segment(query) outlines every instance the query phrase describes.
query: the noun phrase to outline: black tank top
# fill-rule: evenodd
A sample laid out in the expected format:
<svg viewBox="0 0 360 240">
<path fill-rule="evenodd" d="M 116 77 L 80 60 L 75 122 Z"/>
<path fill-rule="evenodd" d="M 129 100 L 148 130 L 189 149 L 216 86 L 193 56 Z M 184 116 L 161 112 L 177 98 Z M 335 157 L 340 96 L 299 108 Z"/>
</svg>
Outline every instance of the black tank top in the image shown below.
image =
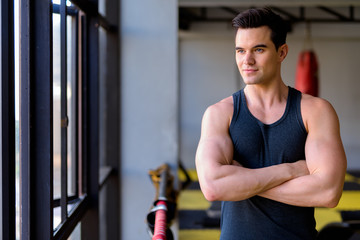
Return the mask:
<svg viewBox="0 0 360 240">
<path fill-rule="evenodd" d="M 265 124 L 260 121 L 251 114 L 247 106 L 243 89 L 233 94 L 234 106 L 234 111 L 232 120 L 229 128 L 229 132 L 234 145 L 234 159 L 247 168 L 260 168 L 278 164 L 294 162 L 300 160 L 305 159 L 305 142 L 307 137 L 307 133 L 302 120 L 300 108 L 301 97 L 301 93 L 290 86 L 285 111 L 282 117 L 277 121 L 271 124 Z M 268 199 L 256 196 L 246 200 L 234 202 L 222 202 L 221 237 L 222 240 L 248 240 L 261 239 L 272 240 L 270 239 L 302 240 L 315 239 L 317 234 L 315 227 L 314 208 L 292 206 Z"/>
</svg>

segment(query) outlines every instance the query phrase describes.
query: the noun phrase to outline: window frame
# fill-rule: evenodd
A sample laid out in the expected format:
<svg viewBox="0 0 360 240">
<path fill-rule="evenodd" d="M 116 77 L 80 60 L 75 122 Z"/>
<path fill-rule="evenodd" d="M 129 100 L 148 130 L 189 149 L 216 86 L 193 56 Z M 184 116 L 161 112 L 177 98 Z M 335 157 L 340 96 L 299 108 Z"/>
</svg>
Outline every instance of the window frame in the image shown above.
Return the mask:
<svg viewBox="0 0 360 240">
<path fill-rule="evenodd" d="M 71 80 L 72 97 L 71 108 L 68 109 L 67 91 L 61 91 L 61 153 L 61 196 L 54 199 L 53 206 L 54 208 L 61 207 L 61 222 L 64 222 L 68 217 L 69 213 L 67 208 L 68 204 L 72 204 L 77 205 L 81 199 L 79 193 L 79 184 L 83 183 L 79 177 L 79 150 L 79 125 L 79 105 L 81 102 L 78 97 L 82 88 L 79 84 L 81 77 L 78 70 L 79 66 L 79 43 L 79 10 L 73 6 L 64 7 L 66 3 L 63 1 L 62 5 L 53 4 L 53 14 L 57 14 L 61 15 L 61 21 L 60 25 L 61 33 L 61 89 L 67 89 L 69 83 L 68 80 L 68 69 L 69 65 L 67 61 L 68 57 L 68 41 L 67 36 L 68 16 L 72 17 L 74 21 L 72 34 L 73 38 L 70 44 L 72 50 L 70 58 L 72 58 L 72 67 L 74 70 L 71 74 L 72 82 Z M 71 154 L 72 165 L 73 164 L 71 173 L 73 176 L 72 188 L 74 188 L 74 193 L 69 196 L 68 187 L 68 150 L 69 142 L 73 147 Z M 68 112 L 71 111 L 72 120 L 68 120 Z M 70 123 L 73 131 L 68 134 Z M 58 225 L 55 230 L 55 233 L 57 231 Z"/>
<path fill-rule="evenodd" d="M 53 3 L 40 0 L 26 0 L 21 2 L 20 35 L 21 33 L 20 52 L 21 56 L 20 63 L 20 96 L 21 100 L 20 115 L 20 132 L 21 204 L 21 239 L 64 239 L 70 236 L 79 221 L 84 231 L 81 231 L 82 239 L 98 239 L 99 232 L 98 195 L 98 180 L 99 175 L 98 152 L 99 123 L 98 96 L 98 36 L 96 24 L 96 16 L 85 13 L 81 17 L 81 74 L 79 84 L 80 91 L 79 128 L 79 137 L 82 141 L 79 145 L 82 165 L 81 184 L 81 195 L 68 197 L 67 188 L 67 157 L 62 157 L 62 184 L 61 197 L 59 201 L 62 208 L 62 222 L 54 231 L 53 224 L 53 209 L 59 202 L 53 199 L 53 105 L 52 32 L 52 23 Z M 62 89 L 66 88 L 66 53 L 66 21 L 61 27 L 62 57 Z M 62 120 L 63 124 L 62 135 L 62 155 L 67 155 L 67 135 L 66 106 L 66 91 L 62 98 Z M 66 1 L 62 1 L 60 5 L 60 14 L 62 19 L 66 19 L 67 15 Z M 68 213 L 67 206 L 71 201 L 75 202 L 72 210 Z"/>
<path fill-rule="evenodd" d="M 0 186 L 1 190 L 0 205 L 0 211 L 2 214 L 0 218 L 0 239 L 15 239 L 15 219 L 16 215 L 15 208 L 15 99 L 14 84 L 15 84 L 14 71 L 14 4 L 13 0 L 2 0 L 0 4 L 0 22 L 1 34 L 0 39 L 1 43 L 0 52 L 1 52 L 0 59 L 1 85 L 0 84 L 1 108 L 1 124 L 0 128 L 1 138 L 0 154 L 1 176 L 1 182 Z"/>
<path fill-rule="evenodd" d="M 99 78 L 99 25 L 112 36 L 118 36 L 117 27 L 108 23 L 106 19 L 98 12 L 98 0 L 75 0 L 71 1 L 79 11 L 71 7 L 58 7 L 50 1 L 36 0 L 19 0 L 20 17 L 19 68 L 20 115 L 19 131 L 20 165 L 20 232 L 22 240 L 35 239 L 40 240 L 65 239 L 69 237 L 77 225 L 81 222 L 81 239 L 99 239 L 99 192 L 107 180 L 111 179 L 111 184 L 107 186 L 113 190 L 112 194 L 118 190 L 113 182 L 118 182 L 118 177 L 113 167 L 105 166 L 99 167 L 99 127 L 100 123 Z M 74 29 L 79 32 L 79 39 L 74 40 L 80 47 L 74 51 L 77 67 L 74 72 L 78 82 L 74 89 L 77 93 L 75 107 L 78 112 L 75 122 L 76 134 L 69 137 L 69 145 L 73 142 L 78 143 L 74 153 L 79 169 L 76 183 L 79 187 L 77 192 L 71 196 L 63 189 L 64 198 L 54 199 L 53 172 L 53 110 L 53 62 L 52 15 L 54 11 L 62 11 L 63 16 L 72 15 L 78 15 L 78 29 Z M 15 107 L 14 50 L 14 0 L 2 0 L 0 4 L 1 38 L 1 56 L 0 60 L 1 70 L 1 139 L 0 160 L 2 177 L 0 186 L 1 190 L 1 202 L 0 239 L 16 240 L 16 210 L 15 159 L 16 153 L 15 134 Z M 54 217 L 53 209 L 57 206 L 66 206 L 73 205 L 71 210 L 65 212 L 62 223 L 55 229 L 53 225 Z M 119 202 L 103 210 L 114 215 L 114 209 L 118 209 Z M 119 225 L 118 217 L 116 213 L 108 227 Z"/>
</svg>

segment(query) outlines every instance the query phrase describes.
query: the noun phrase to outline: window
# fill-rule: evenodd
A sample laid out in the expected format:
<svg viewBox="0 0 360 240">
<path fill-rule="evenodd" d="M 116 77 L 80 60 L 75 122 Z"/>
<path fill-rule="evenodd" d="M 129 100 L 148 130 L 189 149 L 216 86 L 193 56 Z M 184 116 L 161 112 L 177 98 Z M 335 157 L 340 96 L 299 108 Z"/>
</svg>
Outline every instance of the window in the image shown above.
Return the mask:
<svg viewBox="0 0 360 240">
<path fill-rule="evenodd" d="M 0 239 L 35 239 L 39 240 L 74 239 L 99 239 L 100 215 L 105 219 L 106 234 L 111 237 L 119 235 L 118 196 L 118 176 L 109 177 L 117 166 L 118 156 L 102 162 L 99 170 L 99 67 L 99 26 L 103 29 L 100 34 L 105 42 L 108 38 L 117 39 L 118 35 L 104 17 L 98 13 L 97 0 L 55 0 L 51 1 L 35 0 L 1 0 L 0 5 L 0 21 L 1 25 L 0 46 L 0 70 L 1 74 L 0 95 L 0 145 L 1 187 L 0 206 Z M 112 49 L 102 53 L 107 59 L 110 52 L 111 63 L 118 64 L 116 49 L 119 44 L 117 40 L 105 43 Z M 118 17 L 117 1 L 106 2 Z M 99 192 L 107 179 L 109 183 L 100 198 Z M 118 79 L 118 69 L 112 67 L 114 79 Z M 112 126 L 119 123 L 115 121 L 106 127 L 114 133 Z M 99 214 L 99 204 L 104 213 Z M 111 137 L 118 140 L 118 134 Z M 106 64 L 101 65 L 106 68 Z"/>
<path fill-rule="evenodd" d="M 78 2 L 87 8 L 76 6 L 69 1 L 49 2 L 38 0 L 1 0 L 1 55 L 0 59 L 1 73 L 1 124 L 0 128 L 1 136 L 1 213 L 0 239 L 37 239 L 41 240 L 74 238 L 91 239 L 99 235 L 98 192 L 99 183 L 98 136 L 99 127 L 98 118 L 98 30 L 96 25 L 97 17 L 97 8 L 95 2 L 83 1 Z"/>
<path fill-rule="evenodd" d="M 66 4 L 66 12 L 61 10 L 61 5 L 53 3 L 52 25 L 53 29 L 53 116 L 53 174 L 54 218 L 53 225 L 56 230 L 67 218 L 69 213 L 81 196 L 79 193 L 80 183 L 78 176 L 82 176 L 80 171 L 83 169 L 79 167 L 79 160 L 78 147 L 80 143 L 78 123 L 79 115 L 78 107 L 81 102 L 78 98 L 81 87 L 79 85 L 81 77 L 78 70 L 79 62 L 79 34 L 79 10 L 68 1 Z"/>
</svg>

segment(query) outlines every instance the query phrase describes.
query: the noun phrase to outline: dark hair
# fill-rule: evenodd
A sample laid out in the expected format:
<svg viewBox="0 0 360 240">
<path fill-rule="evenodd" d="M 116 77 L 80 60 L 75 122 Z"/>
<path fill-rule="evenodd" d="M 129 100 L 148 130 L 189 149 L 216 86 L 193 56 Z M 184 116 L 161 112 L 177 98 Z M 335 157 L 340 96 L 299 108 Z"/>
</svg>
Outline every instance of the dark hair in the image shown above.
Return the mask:
<svg viewBox="0 0 360 240">
<path fill-rule="evenodd" d="M 271 30 L 271 39 L 275 45 L 276 51 L 282 45 L 286 43 L 286 37 L 287 33 L 290 29 L 289 23 L 282 18 L 278 15 L 273 12 L 269 7 L 264 8 L 249 9 L 239 14 L 233 19 L 232 24 L 236 29 L 242 28 L 246 29 L 247 28 L 256 28 L 264 26 L 268 26 Z"/>
</svg>

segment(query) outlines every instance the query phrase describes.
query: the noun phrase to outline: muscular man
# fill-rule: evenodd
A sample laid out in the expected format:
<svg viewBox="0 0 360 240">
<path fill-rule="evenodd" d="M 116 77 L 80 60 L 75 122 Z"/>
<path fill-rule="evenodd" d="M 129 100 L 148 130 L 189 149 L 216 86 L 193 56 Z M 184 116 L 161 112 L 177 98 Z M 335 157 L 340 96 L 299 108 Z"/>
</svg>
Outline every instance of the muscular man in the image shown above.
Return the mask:
<svg viewBox="0 0 360 240">
<path fill-rule="evenodd" d="M 221 239 L 226 240 L 273 239 L 300 240 L 315 239 L 317 234 L 314 217 L 314 207 L 335 207 L 341 197 L 346 168 L 346 158 L 340 136 L 339 123 L 335 110 L 326 100 L 305 94 L 285 85 L 281 77 L 281 64 L 288 52 L 286 41 L 287 28 L 283 19 L 266 7 L 265 9 L 251 9 L 240 14 L 233 19 L 233 26 L 237 28 L 235 40 L 236 60 L 239 71 L 246 85 L 243 89 L 209 107 L 203 115 L 201 135 L 196 155 L 196 167 L 202 192 L 208 201 L 222 201 Z"/>
</svg>

